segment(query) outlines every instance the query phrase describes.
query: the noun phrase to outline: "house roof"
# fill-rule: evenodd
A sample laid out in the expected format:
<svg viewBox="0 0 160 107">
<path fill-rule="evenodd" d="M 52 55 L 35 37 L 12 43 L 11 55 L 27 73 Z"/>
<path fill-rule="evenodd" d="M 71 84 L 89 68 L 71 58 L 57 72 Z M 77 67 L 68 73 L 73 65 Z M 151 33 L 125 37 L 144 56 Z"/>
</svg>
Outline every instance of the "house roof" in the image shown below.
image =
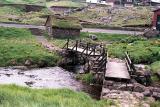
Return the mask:
<svg viewBox="0 0 160 107">
<path fill-rule="evenodd" d="M 67 29 L 82 29 L 82 27 L 80 23 L 79 24 L 79 20 L 73 17 L 69 17 L 55 16 L 50 16 L 51 20 L 51 23 L 52 27 L 56 28 Z"/>
<path fill-rule="evenodd" d="M 156 8 L 158 9 L 153 10 L 153 12 L 160 11 L 160 8 Z"/>
</svg>

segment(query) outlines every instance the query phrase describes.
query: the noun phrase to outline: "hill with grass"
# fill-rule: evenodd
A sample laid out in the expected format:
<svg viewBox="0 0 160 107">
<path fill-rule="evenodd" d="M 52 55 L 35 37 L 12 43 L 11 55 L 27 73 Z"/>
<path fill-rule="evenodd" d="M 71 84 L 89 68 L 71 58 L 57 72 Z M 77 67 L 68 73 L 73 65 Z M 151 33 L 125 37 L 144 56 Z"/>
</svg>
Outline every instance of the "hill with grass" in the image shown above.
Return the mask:
<svg viewBox="0 0 160 107">
<path fill-rule="evenodd" d="M 7 4 L 30 4 L 41 5 L 45 5 L 45 0 L 1 0 L 0 3 Z"/>
</svg>

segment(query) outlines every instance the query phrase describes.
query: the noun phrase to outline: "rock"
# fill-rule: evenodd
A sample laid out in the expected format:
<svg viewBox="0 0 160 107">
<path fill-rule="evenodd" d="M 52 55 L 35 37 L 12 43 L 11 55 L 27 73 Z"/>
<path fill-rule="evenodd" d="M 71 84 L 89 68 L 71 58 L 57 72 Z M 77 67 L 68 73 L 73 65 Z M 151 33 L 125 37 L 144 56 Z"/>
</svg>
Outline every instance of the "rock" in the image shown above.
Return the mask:
<svg viewBox="0 0 160 107">
<path fill-rule="evenodd" d="M 25 63 L 26 66 L 30 66 L 32 64 L 30 60 L 26 60 Z"/>
<path fill-rule="evenodd" d="M 141 93 L 137 92 L 133 92 L 133 96 L 141 100 L 145 99 L 144 98 L 144 95 Z"/>
<path fill-rule="evenodd" d="M 160 100 L 160 93 L 156 92 L 153 92 L 152 97 L 153 97 L 157 100 Z"/>
<path fill-rule="evenodd" d="M 124 85 L 119 86 L 118 89 L 118 90 L 129 91 L 133 91 L 134 86 L 132 85 L 134 84 L 127 84 L 127 86 L 123 84 Z"/>
<path fill-rule="evenodd" d="M 151 90 L 145 90 L 143 93 L 143 95 L 148 97 L 152 95 L 150 91 Z"/>
<path fill-rule="evenodd" d="M 89 38 L 93 40 L 97 40 L 98 39 L 96 35 L 90 34 L 89 33 Z"/>
<path fill-rule="evenodd" d="M 10 76 L 14 74 L 10 73 L 5 73 L 6 76 L 10 77 Z"/>
<path fill-rule="evenodd" d="M 113 83 L 115 82 L 111 81 L 104 81 L 104 86 L 113 86 Z"/>
<path fill-rule="evenodd" d="M 152 87 L 152 92 L 156 92 L 160 93 L 160 88 L 158 88 L 154 87 L 153 89 Z"/>
<path fill-rule="evenodd" d="M 24 83 L 30 87 L 36 82 L 32 81 L 28 81 L 30 82 L 26 82 Z"/>
<path fill-rule="evenodd" d="M 144 92 L 145 90 L 145 86 L 144 86 L 140 84 L 136 83 L 135 82 L 133 91 L 138 92 Z"/>
<path fill-rule="evenodd" d="M 22 71 L 18 72 L 18 75 L 22 75 L 26 74 Z"/>
<path fill-rule="evenodd" d="M 156 37 L 159 35 L 159 31 L 155 30 L 157 29 L 151 28 L 153 29 L 146 29 L 144 32 L 143 36 L 147 38 L 151 38 Z"/>
<path fill-rule="evenodd" d="M 29 69 L 25 66 L 13 66 L 13 69 L 18 69 L 23 70 L 27 70 Z"/>
</svg>

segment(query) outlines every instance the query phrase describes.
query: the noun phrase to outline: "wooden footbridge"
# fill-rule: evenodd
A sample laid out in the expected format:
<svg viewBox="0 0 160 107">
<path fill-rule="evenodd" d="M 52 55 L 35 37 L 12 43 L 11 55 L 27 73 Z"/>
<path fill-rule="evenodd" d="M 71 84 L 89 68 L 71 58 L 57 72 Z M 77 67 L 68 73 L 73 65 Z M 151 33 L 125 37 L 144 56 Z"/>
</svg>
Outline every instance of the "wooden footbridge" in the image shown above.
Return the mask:
<svg viewBox="0 0 160 107">
<path fill-rule="evenodd" d="M 76 40 L 77 41 L 72 43 L 68 38 L 67 42 L 63 48 L 70 52 L 71 52 L 77 53 L 80 57 L 84 57 L 82 59 L 88 60 L 87 61 L 89 70 L 88 68 L 88 70 L 95 74 L 99 76 L 99 78 L 107 80 L 111 80 L 126 81 L 130 81 L 130 79 L 134 78 L 138 78 L 141 77 L 136 74 L 136 70 L 133 63 L 132 62 L 127 52 L 125 54 L 125 60 L 122 61 L 122 60 L 109 59 L 108 57 L 108 53 L 104 46 L 103 45 L 88 43 Z"/>
</svg>

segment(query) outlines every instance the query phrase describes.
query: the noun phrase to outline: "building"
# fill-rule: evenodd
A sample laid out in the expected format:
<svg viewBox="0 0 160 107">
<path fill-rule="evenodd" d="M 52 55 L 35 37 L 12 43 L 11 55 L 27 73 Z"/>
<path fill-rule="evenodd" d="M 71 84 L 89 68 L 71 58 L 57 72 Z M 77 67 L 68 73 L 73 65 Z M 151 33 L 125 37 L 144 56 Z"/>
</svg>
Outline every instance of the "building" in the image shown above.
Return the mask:
<svg viewBox="0 0 160 107">
<path fill-rule="evenodd" d="M 45 24 L 46 28 L 47 33 L 48 31 L 49 36 L 54 37 L 61 38 L 65 38 L 78 36 L 80 35 L 80 31 L 82 28 L 79 22 L 80 21 L 75 18 L 71 17 L 65 17 L 59 16 L 51 15 L 47 17 L 47 20 Z"/>
<path fill-rule="evenodd" d="M 86 0 L 87 3 L 100 3 L 101 0 Z"/>
<path fill-rule="evenodd" d="M 153 11 L 154 13 L 152 21 L 152 27 L 155 28 L 160 31 L 160 8 L 158 9 L 157 9 Z"/>
</svg>

